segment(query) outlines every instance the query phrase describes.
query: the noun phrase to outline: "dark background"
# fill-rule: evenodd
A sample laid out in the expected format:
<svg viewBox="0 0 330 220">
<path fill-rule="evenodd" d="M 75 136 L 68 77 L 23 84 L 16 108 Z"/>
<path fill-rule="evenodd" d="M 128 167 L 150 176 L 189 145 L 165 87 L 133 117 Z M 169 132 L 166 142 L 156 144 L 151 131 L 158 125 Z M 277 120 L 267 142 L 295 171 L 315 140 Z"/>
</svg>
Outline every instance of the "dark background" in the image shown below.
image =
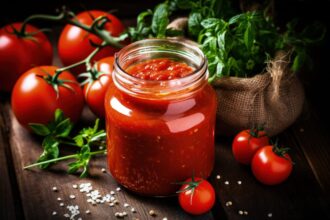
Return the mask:
<svg viewBox="0 0 330 220">
<path fill-rule="evenodd" d="M 285 1 L 275 1 L 275 20 L 279 26 L 284 26 L 284 24 L 294 18 L 299 18 L 303 24 L 309 24 L 316 20 L 322 22 L 328 27 L 328 31 L 323 42 L 313 48 L 310 52 L 312 58 L 314 62 L 313 71 L 306 68 L 299 74 L 304 84 L 306 92 L 306 96 L 310 103 L 306 105 L 305 111 L 308 113 L 311 108 L 316 108 L 322 120 L 328 120 L 328 114 L 330 109 L 327 105 L 329 100 L 330 88 L 328 77 L 330 73 L 328 65 L 330 64 L 328 53 L 330 50 L 330 42 L 329 37 L 330 27 L 330 12 L 329 8 L 330 0 L 289 0 Z M 81 1 L 71 0 L 32 0 L 26 1 L 10 0 L 6 0 L 1 2 L 0 11 L 0 26 L 16 21 L 21 21 L 28 16 L 35 13 L 51 14 L 55 14 L 55 10 L 63 5 L 65 5 L 72 10 L 76 12 L 82 11 L 86 9 L 99 9 L 107 11 L 112 11 L 117 16 L 122 19 L 135 19 L 138 13 L 148 8 L 152 8 L 158 3 L 163 1 L 157 0 L 146 0 L 142 1 L 132 0 L 85 0 Z M 42 23 L 36 23 L 37 26 L 43 26 L 52 27 L 49 25 L 53 25 L 59 26 L 59 24 L 51 23 Z M 232 0 L 235 6 L 239 5 L 239 0 Z M 254 2 L 246 0 L 243 2 Z M 256 2 L 264 2 L 260 0 Z"/>
</svg>

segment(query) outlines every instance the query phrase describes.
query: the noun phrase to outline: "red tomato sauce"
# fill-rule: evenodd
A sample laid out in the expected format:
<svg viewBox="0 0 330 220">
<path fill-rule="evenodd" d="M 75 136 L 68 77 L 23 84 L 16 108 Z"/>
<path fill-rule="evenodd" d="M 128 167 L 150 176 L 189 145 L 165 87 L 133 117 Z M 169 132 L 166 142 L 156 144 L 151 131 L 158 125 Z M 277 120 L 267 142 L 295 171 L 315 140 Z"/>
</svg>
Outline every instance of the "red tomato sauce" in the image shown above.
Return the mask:
<svg viewBox="0 0 330 220">
<path fill-rule="evenodd" d="M 157 58 L 159 59 L 154 59 L 145 61 L 132 66 L 126 70 L 126 72 L 135 77 L 146 80 L 168 80 L 185 77 L 185 76 L 190 75 L 193 71 L 194 69 L 186 64 L 186 63 L 176 61 L 166 58 Z"/>
<path fill-rule="evenodd" d="M 173 195 L 181 185 L 174 184 L 192 176 L 194 171 L 195 176 L 207 178 L 213 169 L 214 159 L 214 130 L 216 110 L 216 96 L 212 87 L 206 83 L 203 87 L 187 98 L 170 100 L 146 100 L 131 96 L 123 92 L 112 84 L 106 95 L 106 112 L 108 143 L 108 163 L 112 176 L 121 184 L 131 190 L 143 195 L 160 196 Z M 179 63 L 165 59 L 157 59 L 137 64 L 128 70 L 133 75 L 139 73 L 138 68 L 143 69 L 142 73 L 147 71 L 145 67 L 149 64 L 155 63 L 154 68 L 161 67 L 161 62 L 166 60 L 167 64 L 164 69 Z M 172 71 L 160 70 L 157 76 L 151 77 L 152 73 L 149 74 L 150 79 L 159 80 L 158 77 L 169 79 Z M 181 62 L 178 69 L 185 69 L 182 74 L 188 74 L 194 69 Z M 175 71 L 175 77 L 180 77 L 180 71 Z"/>
</svg>

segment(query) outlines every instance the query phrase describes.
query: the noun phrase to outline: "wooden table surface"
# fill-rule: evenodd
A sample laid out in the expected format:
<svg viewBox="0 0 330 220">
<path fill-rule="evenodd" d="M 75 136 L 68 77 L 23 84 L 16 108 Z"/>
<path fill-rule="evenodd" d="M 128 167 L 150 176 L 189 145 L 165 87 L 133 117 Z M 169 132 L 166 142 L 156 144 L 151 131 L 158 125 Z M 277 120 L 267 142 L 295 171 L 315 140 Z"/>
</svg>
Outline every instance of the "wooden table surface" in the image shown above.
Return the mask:
<svg viewBox="0 0 330 220">
<path fill-rule="evenodd" d="M 287 181 L 277 186 L 265 186 L 255 180 L 249 167 L 240 165 L 235 161 L 231 152 L 231 138 L 217 137 L 216 142 L 216 163 L 210 181 L 216 189 L 216 203 L 214 207 L 209 213 L 199 216 L 190 216 L 180 209 L 176 197 L 166 198 L 152 198 L 142 197 L 122 189 L 118 193 L 116 189 L 120 186 L 114 181 L 109 172 L 103 173 L 101 168 L 106 168 L 106 157 L 102 156 L 92 160 L 90 172 L 91 176 L 82 180 L 76 175 L 65 174 L 66 167 L 61 163 L 55 165 L 49 170 L 41 170 L 37 169 L 27 170 L 21 169 L 26 165 L 34 162 L 42 150 L 40 146 L 40 140 L 20 126 L 13 115 L 9 103 L 9 97 L 2 95 L 0 105 L 0 203 L 0 220 L 25 219 L 65 219 L 64 214 L 68 212 L 67 205 L 78 205 L 80 213 L 75 219 L 116 219 L 115 212 L 127 211 L 128 215 L 125 219 L 180 219 L 305 219 L 316 219 L 315 217 L 323 217 L 317 219 L 328 219 L 329 190 L 330 180 L 328 171 L 330 154 L 328 149 L 330 142 L 326 130 L 322 130 L 321 121 L 313 114 L 306 117 L 301 117 L 295 124 L 280 135 L 280 140 L 287 146 L 292 148 L 291 154 L 295 164 L 293 172 Z M 87 202 L 87 195 L 72 187 L 87 182 L 92 184 L 93 190 L 99 190 L 100 194 L 104 195 L 114 191 L 120 204 L 110 208 L 109 203 L 93 205 Z M 86 107 L 81 124 L 91 124 L 93 117 Z M 151 209 L 157 213 L 157 217 L 151 217 L 148 213 Z M 248 211 L 248 215 L 240 215 L 239 210 Z M 225 206 L 228 201 L 232 202 L 232 206 Z M 52 190 L 53 186 L 58 188 L 57 193 Z M 131 207 L 124 207 L 124 203 L 128 203 Z M 131 212 L 132 207 L 136 209 L 136 213 Z M 74 195 L 76 199 L 71 199 L 69 195 Z M 91 214 L 86 214 L 85 210 L 90 210 Z M 57 212 L 56 216 L 52 215 L 53 211 Z M 227 186 L 226 181 L 230 181 Z M 272 217 L 267 217 L 271 213 Z M 217 179 L 218 174 L 221 178 Z M 58 201 L 59 196 L 62 200 Z M 63 202 L 64 206 L 59 205 Z"/>
<path fill-rule="evenodd" d="M 209 180 L 216 189 L 216 203 L 209 213 L 199 216 L 192 216 L 187 214 L 180 208 L 176 197 L 164 198 L 151 198 L 138 196 L 122 188 L 119 192 L 115 190 L 119 187 L 109 172 L 103 173 L 101 168 L 107 168 L 105 155 L 98 157 L 91 162 L 90 177 L 81 180 L 77 175 L 66 174 L 66 167 L 61 163 L 53 166 L 48 170 L 40 170 L 36 169 L 26 170 L 21 169 L 36 160 L 41 151 L 41 140 L 23 129 L 16 120 L 11 110 L 9 94 L 0 94 L 0 220 L 27 219 L 33 220 L 46 219 L 65 219 L 64 214 L 68 212 L 67 205 L 78 205 L 80 213 L 74 219 L 116 219 L 114 213 L 125 211 L 129 214 L 124 219 L 178 219 L 221 219 L 226 220 L 251 219 L 255 220 L 262 219 L 279 220 L 290 219 L 330 219 L 330 215 L 328 211 L 330 198 L 330 137 L 324 123 L 319 117 L 317 113 L 311 109 L 300 117 L 298 121 L 279 136 L 282 143 L 292 149 L 290 153 L 295 163 L 292 175 L 282 184 L 275 186 L 265 186 L 256 181 L 249 167 L 240 165 L 235 161 L 231 152 L 231 137 L 216 137 L 216 163 L 212 174 Z M 98 190 L 102 196 L 114 191 L 116 197 L 120 203 L 112 208 L 108 203 L 93 205 L 87 202 L 87 195 L 72 187 L 83 183 L 91 183 L 93 190 Z M 92 123 L 93 116 L 86 107 L 80 126 Z M 157 214 L 154 218 L 147 213 L 153 209 Z M 240 215 L 239 211 L 246 211 L 248 215 Z M 52 187 L 57 187 L 59 191 L 53 192 Z M 55 56 L 54 64 L 60 63 Z M 136 209 L 136 213 L 131 212 L 132 206 Z M 233 202 L 231 206 L 225 205 L 229 201 Z M 70 199 L 70 195 L 75 195 L 74 199 Z M 130 207 L 123 207 L 126 202 Z M 90 210 L 90 214 L 86 214 L 86 210 Z M 67 152 L 74 151 L 68 148 Z M 51 215 L 55 211 L 57 215 Z M 59 202 L 57 198 L 62 198 Z M 60 206 L 61 202 L 65 206 Z M 218 174 L 221 178 L 217 179 Z M 229 184 L 225 184 L 227 180 Z"/>
</svg>

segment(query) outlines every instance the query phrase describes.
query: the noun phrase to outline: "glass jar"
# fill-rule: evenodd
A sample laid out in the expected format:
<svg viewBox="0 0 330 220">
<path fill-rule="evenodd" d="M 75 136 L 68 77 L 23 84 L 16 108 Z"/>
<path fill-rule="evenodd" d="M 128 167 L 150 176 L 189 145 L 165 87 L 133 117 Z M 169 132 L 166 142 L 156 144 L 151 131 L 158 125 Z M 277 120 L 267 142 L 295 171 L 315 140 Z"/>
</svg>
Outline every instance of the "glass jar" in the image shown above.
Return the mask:
<svg viewBox="0 0 330 220">
<path fill-rule="evenodd" d="M 193 173 L 197 176 L 207 178 L 213 169 L 214 161 L 214 134 L 216 110 L 216 98 L 215 91 L 207 82 L 208 77 L 207 60 L 196 44 L 190 41 L 162 39 L 147 39 L 130 44 L 116 54 L 113 75 L 113 83 L 107 92 L 105 101 L 106 117 L 108 165 L 113 178 L 127 189 L 144 195 L 157 196 L 165 196 L 174 194 L 179 187 L 176 183 L 191 177 Z M 141 62 L 159 58 L 166 58 L 187 64 L 194 69 L 193 73 L 187 76 L 175 79 L 158 81 L 141 79 L 128 74 L 125 70 Z"/>
</svg>

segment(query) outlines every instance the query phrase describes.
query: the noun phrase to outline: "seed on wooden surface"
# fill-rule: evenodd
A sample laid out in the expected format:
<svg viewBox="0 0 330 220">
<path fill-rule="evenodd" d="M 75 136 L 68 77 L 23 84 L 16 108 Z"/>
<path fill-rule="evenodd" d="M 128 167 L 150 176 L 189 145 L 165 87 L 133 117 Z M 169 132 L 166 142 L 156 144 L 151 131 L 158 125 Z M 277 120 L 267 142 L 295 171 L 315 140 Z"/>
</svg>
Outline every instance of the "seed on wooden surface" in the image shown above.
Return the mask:
<svg viewBox="0 0 330 220">
<path fill-rule="evenodd" d="M 156 216 L 156 214 L 154 210 L 150 210 L 149 213 L 149 215 L 154 216 Z"/>
<path fill-rule="evenodd" d="M 225 205 L 227 206 L 227 207 L 232 205 L 232 202 L 231 201 L 227 201 Z"/>
<path fill-rule="evenodd" d="M 57 187 L 53 186 L 55 187 L 52 187 L 52 191 L 57 192 L 58 191 Z"/>
<path fill-rule="evenodd" d="M 104 173 L 106 173 L 106 169 L 104 168 L 103 168 L 100 170 Z"/>
<path fill-rule="evenodd" d="M 122 189 L 119 187 L 117 187 L 116 190 L 118 192 Z"/>
<path fill-rule="evenodd" d="M 241 215 L 243 215 L 245 213 L 241 210 L 240 210 L 237 212 Z"/>
<path fill-rule="evenodd" d="M 64 203 L 62 203 L 58 204 L 62 207 L 64 206 Z"/>
<path fill-rule="evenodd" d="M 58 212 L 54 211 L 52 213 L 53 216 L 57 215 L 57 213 Z"/>
<path fill-rule="evenodd" d="M 167 217 L 165 217 L 161 220 L 168 220 Z"/>
<path fill-rule="evenodd" d="M 91 213 L 90 210 L 86 210 L 85 212 L 86 214 L 90 214 Z"/>
<path fill-rule="evenodd" d="M 57 201 L 61 201 L 62 200 L 59 196 L 57 199 Z"/>
<path fill-rule="evenodd" d="M 248 211 L 243 211 L 244 215 L 248 215 Z"/>
<path fill-rule="evenodd" d="M 70 197 L 69 195 L 70 199 L 75 199 L 76 198 L 75 195 L 70 195 Z"/>
<path fill-rule="evenodd" d="M 228 185 L 229 185 L 229 181 L 225 181 L 225 184 Z"/>
<path fill-rule="evenodd" d="M 135 208 L 131 208 L 131 212 L 133 213 L 137 213 L 136 212 Z"/>
<path fill-rule="evenodd" d="M 77 190 L 78 186 L 77 184 L 73 184 L 72 186 L 75 190 L 76 188 Z"/>
<path fill-rule="evenodd" d="M 111 202 L 109 205 L 111 207 L 115 206 L 113 205 L 115 204 Z"/>
<path fill-rule="evenodd" d="M 123 216 L 127 216 L 128 215 L 127 212 L 123 211 L 125 212 L 122 212 Z"/>
<path fill-rule="evenodd" d="M 237 182 L 240 186 L 242 183 L 242 181 L 237 181 Z"/>
<path fill-rule="evenodd" d="M 221 179 L 221 177 L 222 176 L 218 175 L 217 174 L 216 179 Z"/>
<path fill-rule="evenodd" d="M 268 216 L 270 219 L 272 217 L 272 213 L 268 213 L 267 217 Z"/>
<path fill-rule="evenodd" d="M 123 207 L 124 206 L 125 207 L 129 207 L 130 205 L 128 203 L 124 203 Z"/>
<path fill-rule="evenodd" d="M 111 196 L 112 195 L 115 195 L 115 192 L 114 191 L 110 191 Z"/>
</svg>

